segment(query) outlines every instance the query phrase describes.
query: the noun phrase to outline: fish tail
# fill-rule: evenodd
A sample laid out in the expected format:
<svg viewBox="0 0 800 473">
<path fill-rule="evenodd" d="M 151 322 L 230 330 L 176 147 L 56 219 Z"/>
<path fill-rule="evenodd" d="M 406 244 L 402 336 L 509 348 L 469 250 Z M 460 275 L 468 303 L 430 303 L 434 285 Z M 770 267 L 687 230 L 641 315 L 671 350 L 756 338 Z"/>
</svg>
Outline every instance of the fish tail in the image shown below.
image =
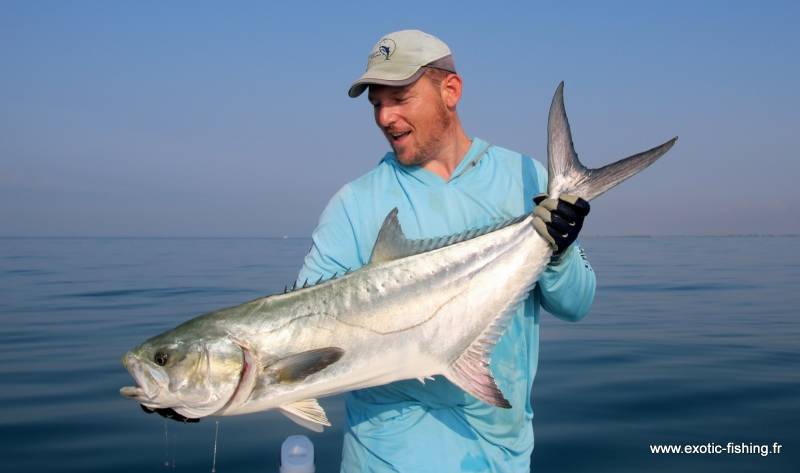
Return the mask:
<svg viewBox="0 0 800 473">
<path fill-rule="evenodd" d="M 560 82 L 552 101 L 548 122 L 548 164 L 549 170 L 548 193 L 553 199 L 563 194 L 574 194 L 588 201 L 596 197 L 643 170 L 662 156 L 673 146 L 678 137 L 673 138 L 659 146 L 596 169 L 586 168 L 580 161 L 574 149 L 569 124 L 564 106 L 563 91 L 564 82 Z"/>
</svg>

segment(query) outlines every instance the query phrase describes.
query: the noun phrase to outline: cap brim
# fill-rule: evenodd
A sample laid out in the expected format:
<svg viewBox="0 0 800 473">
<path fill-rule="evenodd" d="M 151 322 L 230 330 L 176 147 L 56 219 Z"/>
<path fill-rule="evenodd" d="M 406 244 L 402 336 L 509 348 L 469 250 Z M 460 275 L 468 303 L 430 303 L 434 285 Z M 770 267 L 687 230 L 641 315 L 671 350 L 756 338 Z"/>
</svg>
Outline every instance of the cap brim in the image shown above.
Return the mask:
<svg viewBox="0 0 800 473">
<path fill-rule="evenodd" d="M 394 79 L 388 74 L 376 74 L 377 71 L 368 71 L 350 86 L 350 90 L 347 91 L 347 95 L 354 98 L 360 95 L 371 85 L 387 85 L 391 87 L 402 87 L 415 82 L 425 73 L 425 67 L 419 66 L 411 70 L 410 75 L 402 78 Z"/>
<path fill-rule="evenodd" d="M 352 84 L 348 92 L 348 95 L 353 98 L 360 96 L 366 89 L 370 85 L 381 85 L 399 87 L 405 86 L 415 82 L 424 74 L 425 70 L 422 66 L 418 70 L 409 77 L 404 79 L 396 80 L 385 79 L 369 77 L 363 77 Z"/>
<path fill-rule="evenodd" d="M 427 68 L 434 68 L 456 73 L 455 66 L 452 55 L 448 55 L 426 64 L 419 66 L 415 65 L 407 67 L 403 70 L 397 70 L 394 65 L 386 64 L 390 67 L 374 67 L 368 70 L 356 81 L 353 83 L 348 91 L 348 95 L 353 98 L 360 96 L 369 85 L 380 85 L 400 87 L 411 84 L 418 80 L 424 73 Z"/>
</svg>

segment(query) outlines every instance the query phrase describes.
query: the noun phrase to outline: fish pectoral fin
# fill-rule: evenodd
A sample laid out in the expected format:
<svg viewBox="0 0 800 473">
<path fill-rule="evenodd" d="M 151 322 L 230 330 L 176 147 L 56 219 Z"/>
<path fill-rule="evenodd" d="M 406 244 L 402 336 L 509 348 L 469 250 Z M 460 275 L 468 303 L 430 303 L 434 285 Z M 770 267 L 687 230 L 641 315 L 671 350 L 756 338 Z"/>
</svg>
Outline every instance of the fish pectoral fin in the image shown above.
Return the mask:
<svg viewBox="0 0 800 473">
<path fill-rule="evenodd" d="M 325 426 L 330 427 L 331 424 L 327 417 L 325 412 L 316 399 L 307 399 L 284 406 L 279 407 L 280 411 L 290 419 L 296 423 L 302 426 L 318 433 L 323 431 Z"/>
<path fill-rule="evenodd" d="M 450 369 L 445 375 L 450 381 L 471 395 L 489 404 L 503 408 L 511 408 L 511 405 L 498 387 L 490 371 L 489 363 L 486 357 L 479 353 L 468 349 L 451 365 Z"/>
<path fill-rule="evenodd" d="M 344 354 L 344 350 L 337 347 L 326 347 L 307 351 L 291 355 L 271 364 L 265 368 L 265 373 L 277 383 L 287 383 L 298 382 L 338 361 Z"/>
</svg>

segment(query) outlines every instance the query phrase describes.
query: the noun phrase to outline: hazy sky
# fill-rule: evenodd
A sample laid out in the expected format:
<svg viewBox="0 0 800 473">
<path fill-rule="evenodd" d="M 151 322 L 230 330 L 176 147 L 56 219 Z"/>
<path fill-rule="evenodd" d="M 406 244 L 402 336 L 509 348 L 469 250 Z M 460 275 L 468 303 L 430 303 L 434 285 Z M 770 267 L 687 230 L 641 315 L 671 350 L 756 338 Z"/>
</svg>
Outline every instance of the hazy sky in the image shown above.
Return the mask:
<svg viewBox="0 0 800 473">
<path fill-rule="evenodd" d="M 368 50 L 386 32 L 415 27 L 439 36 L 451 46 L 466 86 L 459 112 L 469 135 L 546 160 L 546 115 L 553 92 L 562 79 L 576 147 L 586 165 L 595 167 L 680 136 L 677 146 L 652 168 L 594 202 L 585 233 L 597 235 L 667 234 L 800 233 L 798 173 L 800 16 L 797 2 L 708 1 L 664 2 L 443 2 L 212 2 L 4 1 L 0 4 L 0 236 L 282 236 L 309 236 L 327 199 L 343 184 L 375 166 L 388 147 L 373 122 L 367 99 L 349 99 L 345 91 L 365 67 Z"/>
</svg>

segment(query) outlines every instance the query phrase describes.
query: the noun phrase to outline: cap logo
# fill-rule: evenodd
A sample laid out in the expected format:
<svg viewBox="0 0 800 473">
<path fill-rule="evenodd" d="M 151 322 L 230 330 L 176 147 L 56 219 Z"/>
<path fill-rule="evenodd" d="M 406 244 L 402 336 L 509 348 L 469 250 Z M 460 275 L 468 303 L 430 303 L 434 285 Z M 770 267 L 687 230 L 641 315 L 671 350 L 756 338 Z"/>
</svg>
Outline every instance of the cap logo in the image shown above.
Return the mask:
<svg viewBox="0 0 800 473">
<path fill-rule="evenodd" d="M 394 54 L 396 47 L 396 43 L 392 39 L 386 38 L 382 38 L 376 46 L 377 52 L 373 53 L 372 57 L 383 56 L 385 60 L 389 60 L 390 56 Z"/>
</svg>

